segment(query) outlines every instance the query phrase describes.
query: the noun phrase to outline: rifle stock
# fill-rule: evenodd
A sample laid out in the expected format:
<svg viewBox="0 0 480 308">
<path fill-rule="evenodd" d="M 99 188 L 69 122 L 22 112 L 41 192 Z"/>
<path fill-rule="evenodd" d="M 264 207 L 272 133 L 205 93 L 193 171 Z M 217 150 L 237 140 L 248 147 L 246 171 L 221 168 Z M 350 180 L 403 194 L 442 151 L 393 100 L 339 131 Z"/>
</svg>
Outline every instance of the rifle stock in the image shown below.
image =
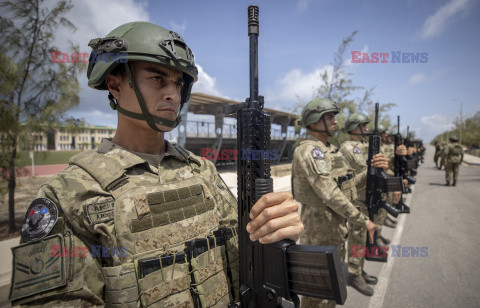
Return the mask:
<svg viewBox="0 0 480 308">
<path fill-rule="evenodd" d="M 257 6 L 248 6 L 248 32 L 250 39 L 250 97 L 243 103 L 233 106 L 225 106 L 224 111 L 227 115 L 236 112 L 237 118 L 237 149 L 240 154 L 244 150 L 252 154 L 237 161 L 238 187 L 238 218 L 239 254 L 239 302 L 231 303 L 232 307 L 280 307 L 282 303 L 282 298 L 293 302 L 295 306 L 299 305 L 298 295 L 302 295 L 334 300 L 339 304 L 343 304 L 346 299 L 346 282 L 344 278 L 340 255 L 338 247 L 306 246 L 296 245 L 292 240 L 284 240 L 271 244 L 264 245 L 250 240 L 246 227 L 250 220 L 249 213 L 253 205 L 265 194 L 273 191 L 273 180 L 270 176 L 270 135 L 271 117 L 262 110 L 264 103 L 263 97 L 258 95 L 258 57 L 259 11 Z"/>
</svg>

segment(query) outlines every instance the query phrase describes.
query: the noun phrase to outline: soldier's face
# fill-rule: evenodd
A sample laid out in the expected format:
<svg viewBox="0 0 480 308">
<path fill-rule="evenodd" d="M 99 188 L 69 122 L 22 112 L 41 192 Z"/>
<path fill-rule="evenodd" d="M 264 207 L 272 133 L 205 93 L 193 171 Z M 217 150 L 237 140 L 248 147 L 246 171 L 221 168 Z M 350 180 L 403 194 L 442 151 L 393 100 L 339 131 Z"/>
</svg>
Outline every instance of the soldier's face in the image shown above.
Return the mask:
<svg viewBox="0 0 480 308">
<path fill-rule="evenodd" d="M 335 118 L 336 114 L 334 112 L 331 112 L 324 114 L 323 117 L 325 121 L 321 120 L 313 125 L 317 125 L 317 129 L 322 130 L 327 130 L 327 129 L 332 132 L 336 130 L 337 121 Z M 326 123 L 326 128 L 325 126 Z"/>
<path fill-rule="evenodd" d="M 132 62 L 130 65 L 135 82 L 148 110 L 151 115 L 174 121 L 176 120 L 181 100 L 181 95 L 184 84 L 183 73 L 174 69 L 155 64 L 143 62 Z M 128 77 L 124 77 L 120 82 L 117 100 L 122 108 L 132 112 L 141 113 L 141 109 L 134 91 L 130 86 Z M 130 119 L 134 121 L 139 121 L 138 125 L 143 125 L 146 129 L 149 125 L 144 121 Z M 161 130 L 168 131 L 173 129 L 168 127 L 157 125 Z"/>
</svg>

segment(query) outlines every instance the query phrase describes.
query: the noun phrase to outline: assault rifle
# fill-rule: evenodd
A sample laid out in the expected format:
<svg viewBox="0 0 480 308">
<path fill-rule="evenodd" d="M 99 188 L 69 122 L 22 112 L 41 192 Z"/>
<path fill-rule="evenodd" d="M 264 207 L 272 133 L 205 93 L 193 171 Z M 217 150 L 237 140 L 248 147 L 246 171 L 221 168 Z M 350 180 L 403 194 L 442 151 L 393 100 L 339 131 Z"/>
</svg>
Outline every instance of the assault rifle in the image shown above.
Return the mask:
<svg viewBox="0 0 480 308">
<path fill-rule="evenodd" d="M 381 194 L 395 191 L 403 191 L 403 185 L 401 177 L 387 177 L 385 173 L 379 168 L 375 168 L 371 162 L 373 157 L 380 152 L 381 138 L 378 129 L 378 121 L 379 103 L 376 103 L 375 108 L 375 124 L 373 132 L 369 134 L 369 144 L 367 164 L 366 195 L 366 204 L 368 211 L 370 220 L 374 221 L 374 215 L 377 214 L 379 209 L 382 208 L 386 209 L 392 216 L 397 217 L 400 212 L 385 201 Z M 369 238 L 367 233 L 367 247 L 366 260 L 381 262 L 386 262 L 388 258 L 387 252 L 382 248 L 378 246 L 377 240 L 377 230 L 374 233 L 374 242 L 370 243 Z"/>
<path fill-rule="evenodd" d="M 250 240 L 246 227 L 250 220 L 249 215 L 250 209 L 262 195 L 273 191 L 273 180 L 270 176 L 270 158 L 268 154 L 270 146 L 271 116 L 262 111 L 264 103 L 263 97 L 258 95 L 258 58 L 259 10 L 257 6 L 248 6 L 248 33 L 250 40 L 250 96 L 244 103 L 224 107 L 224 113 L 229 114 L 236 112 L 237 118 L 237 148 L 240 154 L 243 150 L 249 151 L 252 155 L 246 158 L 237 160 L 238 188 L 238 204 L 239 266 L 239 302 L 230 304 L 234 307 L 281 307 L 283 299 L 293 302 L 295 306 L 299 306 L 298 295 L 310 296 L 325 299 L 335 300 L 339 304 L 343 304 L 346 299 L 346 282 L 343 276 L 343 271 L 339 249 L 335 246 L 306 246 L 296 245 L 292 240 L 284 240 L 271 244 L 264 245 Z"/>
<path fill-rule="evenodd" d="M 409 170 L 413 170 L 416 164 L 414 160 L 407 160 L 406 156 L 401 156 L 397 154 L 397 147 L 401 145 L 400 122 L 400 116 L 397 116 L 397 134 L 395 135 L 394 142 L 395 146 L 394 151 L 395 154 L 394 159 L 394 175 L 403 179 L 407 180 L 409 184 L 415 184 L 416 182 L 415 177 L 409 175 L 408 172 Z M 403 201 L 402 197 L 397 205 L 397 209 L 402 213 L 410 213 L 410 209 Z M 406 190 L 409 187 L 405 187 Z"/>
</svg>

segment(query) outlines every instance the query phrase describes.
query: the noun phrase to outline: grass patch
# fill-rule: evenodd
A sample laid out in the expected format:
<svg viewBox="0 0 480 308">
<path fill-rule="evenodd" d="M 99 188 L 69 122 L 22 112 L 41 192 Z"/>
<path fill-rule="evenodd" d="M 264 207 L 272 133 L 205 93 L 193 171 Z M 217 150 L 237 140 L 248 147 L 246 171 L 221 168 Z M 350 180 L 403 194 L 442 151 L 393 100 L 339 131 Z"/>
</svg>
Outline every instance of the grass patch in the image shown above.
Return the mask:
<svg viewBox="0 0 480 308">
<path fill-rule="evenodd" d="M 63 164 L 67 164 L 70 158 L 75 155 L 82 151 L 43 151 L 41 152 L 34 152 L 34 159 L 35 165 L 42 165 Z M 32 162 L 29 156 L 29 151 L 20 151 L 17 156 L 16 161 L 16 166 L 18 167 L 31 166 Z"/>
</svg>

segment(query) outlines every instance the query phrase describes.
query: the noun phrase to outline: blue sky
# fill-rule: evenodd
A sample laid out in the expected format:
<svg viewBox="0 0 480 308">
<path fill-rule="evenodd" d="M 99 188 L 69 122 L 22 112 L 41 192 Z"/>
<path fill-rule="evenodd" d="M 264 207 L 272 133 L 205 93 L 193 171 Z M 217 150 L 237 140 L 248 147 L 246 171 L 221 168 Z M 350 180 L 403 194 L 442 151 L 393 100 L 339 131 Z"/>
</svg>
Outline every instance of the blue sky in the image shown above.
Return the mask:
<svg viewBox="0 0 480 308">
<path fill-rule="evenodd" d="M 359 31 L 345 55 L 347 71 L 353 73 L 354 84 L 368 88 L 375 87 L 373 98 L 380 102 L 398 104 L 390 112 L 391 117 L 402 116 L 402 126 L 409 125 L 421 137 L 428 141 L 436 134 L 446 129 L 458 117 L 460 104 L 451 100 L 463 101 L 464 117 L 480 111 L 480 3 L 473 0 L 366 1 L 292 0 L 245 1 L 235 0 L 157 1 L 109 0 L 103 1 L 83 0 L 74 2 L 74 8 L 68 17 L 79 27 L 75 33 L 59 32 L 57 43 L 58 49 L 68 51 L 65 43 L 68 38 L 80 45 L 80 52 L 90 52 L 88 45 L 89 39 L 106 35 L 110 30 L 123 23 L 138 20 L 150 21 L 178 32 L 193 50 L 196 62 L 200 68 L 199 82 L 194 86 L 194 91 L 239 100 L 248 96 L 248 61 L 247 8 L 251 3 L 260 6 L 259 75 L 260 93 L 265 96 L 267 107 L 289 111 L 299 99 L 306 102 L 312 98 L 320 83 L 319 74 L 330 67 L 334 54 L 342 40 L 355 30 Z M 109 110 L 105 92 L 91 90 L 86 85 L 86 79 L 82 76 L 81 104 L 70 112 L 73 116 L 84 117 L 92 124 L 116 126 L 116 114 Z M 391 63 L 391 54 L 388 63 L 350 63 L 351 51 L 378 52 L 428 53 L 428 63 Z M 364 93 L 360 91 L 352 97 L 360 97 Z"/>
</svg>

